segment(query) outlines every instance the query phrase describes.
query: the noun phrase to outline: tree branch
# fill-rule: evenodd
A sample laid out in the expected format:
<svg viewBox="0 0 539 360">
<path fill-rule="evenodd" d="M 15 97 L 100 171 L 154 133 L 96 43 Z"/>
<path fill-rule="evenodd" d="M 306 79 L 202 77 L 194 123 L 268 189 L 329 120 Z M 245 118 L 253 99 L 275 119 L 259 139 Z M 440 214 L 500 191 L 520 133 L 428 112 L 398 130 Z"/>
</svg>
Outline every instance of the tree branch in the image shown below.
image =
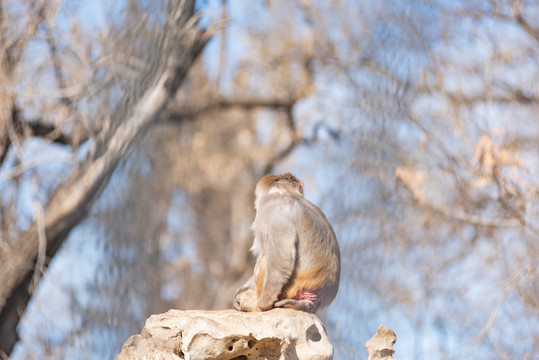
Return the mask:
<svg viewBox="0 0 539 360">
<path fill-rule="evenodd" d="M 538 43 L 539 43 L 539 29 L 535 28 L 528 23 L 523 17 L 521 13 L 519 12 L 515 17 L 516 22 L 520 25 L 525 32 L 529 35 Z"/>
<path fill-rule="evenodd" d="M 169 110 L 167 120 L 170 121 L 182 121 L 186 118 L 189 118 L 199 116 L 204 113 L 232 108 L 236 107 L 240 107 L 246 110 L 252 110 L 260 108 L 288 109 L 293 107 L 296 103 L 296 99 L 287 99 L 283 100 L 277 99 L 234 99 L 220 98 L 211 102 L 198 106 L 189 108 L 188 106 L 175 106 Z"/>
</svg>

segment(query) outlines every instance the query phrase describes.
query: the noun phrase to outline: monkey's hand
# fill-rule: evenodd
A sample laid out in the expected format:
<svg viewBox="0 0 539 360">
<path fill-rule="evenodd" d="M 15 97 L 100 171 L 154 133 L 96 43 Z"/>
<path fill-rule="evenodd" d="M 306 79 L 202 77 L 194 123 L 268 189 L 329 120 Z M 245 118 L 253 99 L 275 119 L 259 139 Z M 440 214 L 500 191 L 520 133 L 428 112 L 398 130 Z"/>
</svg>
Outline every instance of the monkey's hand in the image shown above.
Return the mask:
<svg viewBox="0 0 539 360">
<path fill-rule="evenodd" d="M 257 300 L 256 291 L 254 285 L 254 278 L 252 277 L 241 287 L 237 291 L 234 297 L 233 302 L 234 310 L 250 312 L 255 311 L 260 311 L 257 305 Z"/>
<path fill-rule="evenodd" d="M 240 294 L 236 294 L 233 300 L 233 305 L 234 309 L 238 311 L 242 311 L 241 306 L 241 296 Z"/>
<path fill-rule="evenodd" d="M 239 311 L 252 312 L 257 312 L 261 311 L 257 303 L 256 292 L 249 289 L 237 294 L 234 299 L 234 308 Z"/>
</svg>

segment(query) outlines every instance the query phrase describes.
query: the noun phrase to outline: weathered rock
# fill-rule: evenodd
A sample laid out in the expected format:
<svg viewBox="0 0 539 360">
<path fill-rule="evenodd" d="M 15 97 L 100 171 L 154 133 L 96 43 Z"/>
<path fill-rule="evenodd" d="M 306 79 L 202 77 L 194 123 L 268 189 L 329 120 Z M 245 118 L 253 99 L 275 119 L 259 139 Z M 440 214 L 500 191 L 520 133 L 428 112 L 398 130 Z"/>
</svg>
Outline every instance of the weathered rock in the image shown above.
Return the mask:
<svg viewBox="0 0 539 360">
<path fill-rule="evenodd" d="M 365 343 L 365 346 L 369 355 L 368 360 L 391 360 L 394 352 L 393 345 L 397 341 L 396 335 L 394 332 L 383 325 L 381 325 L 377 330 L 377 332 L 370 340 Z"/>
<path fill-rule="evenodd" d="M 315 315 L 291 309 L 274 309 L 263 313 L 244 313 L 233 310 L 217 311 L 188 311 L 170 310 L 163 314 L 151 316 L 147 321 L 140 335 L 133 335 L 124 344 L 116 360 L 147 359 L 171 359 L 200 360 L 204 359 L 223 360 L 240 359 L 244 360 L 257 359 L 318 360 L 333 359 L 333 347 L 328 338 L 322 323 Z"/>
</svg>

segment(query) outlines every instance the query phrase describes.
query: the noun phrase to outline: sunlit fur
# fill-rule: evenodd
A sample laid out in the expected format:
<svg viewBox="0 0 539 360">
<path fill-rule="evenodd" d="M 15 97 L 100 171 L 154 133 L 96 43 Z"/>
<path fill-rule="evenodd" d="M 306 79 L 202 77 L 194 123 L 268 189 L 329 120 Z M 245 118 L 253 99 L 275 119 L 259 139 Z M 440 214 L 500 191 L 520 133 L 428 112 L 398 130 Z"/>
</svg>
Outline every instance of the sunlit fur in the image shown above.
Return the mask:
<svg viewBox="0 0 539 360">
<path fill-rule="evenodd" d="M 303 196 L 303 184 L 293 175 L 288 173 L 281 175 L 265 175 L 257 184 L 255 192 L 256 197 L 255 206 L 257 213 L 252 227 L 255 237 L 252 250 L 257 259 L 253 277 L 237 291 L 234 301 L 234 307 L 239 310 L 248 311 L 262 311 L 277 307 L 287 307 L 312 312 L 329 305 L 337 294 L 340 276 L 340 254 L 338 244 L 333 230 L 322 211 Z"/>
</svg>

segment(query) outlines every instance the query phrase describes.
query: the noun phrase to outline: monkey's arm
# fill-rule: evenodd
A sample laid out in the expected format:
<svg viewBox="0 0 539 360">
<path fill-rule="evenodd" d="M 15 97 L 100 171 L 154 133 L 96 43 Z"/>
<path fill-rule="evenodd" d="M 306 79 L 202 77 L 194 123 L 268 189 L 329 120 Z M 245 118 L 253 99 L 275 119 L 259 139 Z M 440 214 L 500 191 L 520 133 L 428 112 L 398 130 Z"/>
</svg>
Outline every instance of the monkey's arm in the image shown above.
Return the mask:
<svg viewBox="0 0 539 360">
<path fill-rule="evenodd" d="M 262 243 L 263 251 L 266 255 L 267 259 L 262 293 L 258 302 L 258 307 L 264 311 L 273 308 L 279 297 L 285 284 L 289 281 L 292 276 L 296 261 L 296 255 L 297 251 L 296 247 L 297 233 L 290 210 L 285 208 L 274 211 L 268 224 L 268 231 L 262 233 L 263 238 Z"/>
</svg>

